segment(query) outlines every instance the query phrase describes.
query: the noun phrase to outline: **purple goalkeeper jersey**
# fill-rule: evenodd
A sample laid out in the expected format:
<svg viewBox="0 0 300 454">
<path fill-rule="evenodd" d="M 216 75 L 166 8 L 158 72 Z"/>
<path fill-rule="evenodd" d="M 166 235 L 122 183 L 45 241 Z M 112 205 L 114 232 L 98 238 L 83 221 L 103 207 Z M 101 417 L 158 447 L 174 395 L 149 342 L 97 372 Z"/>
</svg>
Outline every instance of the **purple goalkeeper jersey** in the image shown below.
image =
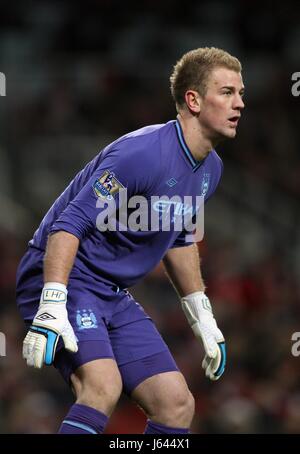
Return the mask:
<svg viewBox="0 0 300 454">
<path fill-rule="evenodd" d="M 153 196 L 160 197 L 165 196 L 170 199 L 175 196 L 180 197 L 182 201 L 181 205 L 171 204 L 174 209 L 172 213 L 173 219 L 184 207 L 184 197 L 191 196 L 191 213 L 195 215 L 197 208 L 196 196 L 202 196 L 205 202 L 213 194 L 219 182 L 223 169 L 222 161 L 213 149 L 206 158 L 199 162 L 194 159 L 186 144 L 178 121 L 171 121 L 165 124 L 148 126 L 123 136 L 106 147 L 80 172 L 75 177 L 66 189 L 58 198 L 46 214 L 29 245 L 41 250 L 45 250 L 48 235 L 60 231 L 65 231 L 74 235 L 81 241 L 71 275 L 94 285 L 101 282 L 116 285 L 123 289 L 133 285 L 157 265 L 169 248 L 188 245 L 192 242 L 187 236 L 185 230 L 179 231 L 171 227 L 169 231 L 155 230 L 140 230 L 112 231 L 99 229 L 99 215 L 105 208 L 99 208 L 99 201 L 108 202 L 113 200 L 118 208 L 121 189 L 126 188 L 128 200 L 135 195 L 144 196 L 148 202 Z M 171 205 L 167 203 L 158 202 L 152 204 L 161 216 Z"/>
</svg>

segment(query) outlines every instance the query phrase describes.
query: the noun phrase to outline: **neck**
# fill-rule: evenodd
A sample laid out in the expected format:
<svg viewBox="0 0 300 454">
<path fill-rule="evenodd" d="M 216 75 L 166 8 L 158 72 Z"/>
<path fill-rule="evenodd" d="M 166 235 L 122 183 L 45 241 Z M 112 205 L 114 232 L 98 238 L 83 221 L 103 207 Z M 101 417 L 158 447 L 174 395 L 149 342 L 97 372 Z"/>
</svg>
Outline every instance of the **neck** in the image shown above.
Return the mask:
<svg viewBox="0 0 300 454">
<path fill-rule="evenodd" d="M 211 152 L 216 144 L 209 138 L 205 134 L 198 122 L 196 117 L 188 114 L 182 113 L 178 113 L 177 118 L 181 126 L 185 141 L 195 160 L 200 161 L 206 158 L 209 153 Z"/>
</svg>

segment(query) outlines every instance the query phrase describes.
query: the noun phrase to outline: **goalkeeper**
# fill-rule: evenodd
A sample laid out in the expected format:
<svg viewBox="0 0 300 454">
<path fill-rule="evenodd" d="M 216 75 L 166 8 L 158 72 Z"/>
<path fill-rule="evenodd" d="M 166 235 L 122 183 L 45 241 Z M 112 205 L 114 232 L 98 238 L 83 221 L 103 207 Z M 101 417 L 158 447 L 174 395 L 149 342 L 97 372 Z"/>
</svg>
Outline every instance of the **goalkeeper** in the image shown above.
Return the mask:
<svg viewBox="0 0 300 454">
<path fill-rule="evenodd" d="M 214 148 L 222 139 L 234 138 L 243 106 L 243 86 L 240 62 L 225 51 L 214 48 L 199 48 L 184 55 L 176 64 L 170 79 L 172 93 L 178 114 L 176 119 L 165 124 L 149 126 L 125 135 L 106 147 L 79 173 L 51 207 L 35 233 L 19 266 L 17 276 L 17 303 L 28 329 L 23 345 L 23 356 L 29 366 L 40 368 L 45 364 L 55 366 L 72 389 L 77 399 L 62 422 L 59 434 L 101 434 L 123 390 L 144 410 L 147 417 L 146 434 L 187 434 L 194 414 L 194 399 L 167 346 L 150 318 L 127 290 L 153 269 L 162 259 L 169 277 L 178 293 L 184 313 L 195 335 L 204 348 L 203 370 L 210 380 L 218 380 L 225 369 L 225 349 L 224 338 L 217 324 L 202 280 L 197 246 L 184 229 L 180 232 L 173 228 L 176 217 L 186 210 L 194 215 L 198 209 L 196 197 L 201 195 L 206 202 L 215 191 L 222 174 L 222 162 Z M 189 195 L 192 206 L 174 203 L 170 230 L 154 229 L 103 229 L 98 217 L 113 201 L 117 209 L 122 208 L 121 192 L 126 189 L 129 197 L 141 195 L 149 202 L 153 196 L 179 197 L 181 201 Z M 162 218 L 170 208 L 165 202 L 153 205 Z"/>
</svg>

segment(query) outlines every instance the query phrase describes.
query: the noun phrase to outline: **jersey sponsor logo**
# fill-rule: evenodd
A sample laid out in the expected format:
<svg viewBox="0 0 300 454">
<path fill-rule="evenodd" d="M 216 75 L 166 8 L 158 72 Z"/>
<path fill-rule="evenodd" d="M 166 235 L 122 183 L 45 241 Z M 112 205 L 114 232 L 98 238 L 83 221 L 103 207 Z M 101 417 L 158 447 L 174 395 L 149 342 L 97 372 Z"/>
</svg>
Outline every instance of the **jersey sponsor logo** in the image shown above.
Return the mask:
<svg viewBox="0 0 300 454">
<path fill-rule="evenodd" d="M 118 193 L 120 189 L 125 187 L 118 181 L 119 180 L 115 177 L 114 173 L 108 170 L 105 170 L 101 177 L 96 180 L 93 185 L 93 189 L 97 197 L 103 199 L 110 200 Z"/>
<path fill-rule="evenodd" d="M 195 209 L 191 204 L 179 202 L 171 200 L 158 200 L 153 203 L 153 209 L 158 212 L 161 213 L 169 213 L 172 206 L 174 209 L 174 214 L 177 215 L 188 215 L 192 216 L 199 207 L 198 204 Z"/>
<path fill-rule="evenodd" d="M 85 310 L 87 309 L 82 309 L 84 310 L 77 310 L 76 321 L 79 330 L 89 329 L 98 327 L 98 323 L 96 317 L 94 313 L 91 309 Z"/>
<path fill-rule="evenodd" d="M 208 173 L 204 173 L 202 182 L 201 191 L 201 196 L 205 196 L 207 193 L 209 188 L 210 180 L 210 174 Z"/>
</svg>

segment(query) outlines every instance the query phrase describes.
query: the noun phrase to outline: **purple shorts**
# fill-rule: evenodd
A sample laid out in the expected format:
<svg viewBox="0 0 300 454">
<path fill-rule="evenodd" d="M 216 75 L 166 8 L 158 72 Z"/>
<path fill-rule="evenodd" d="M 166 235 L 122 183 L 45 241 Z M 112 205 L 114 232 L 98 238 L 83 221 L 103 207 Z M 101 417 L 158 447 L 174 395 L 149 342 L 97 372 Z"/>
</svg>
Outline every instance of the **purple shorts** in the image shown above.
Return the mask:
<svg viewBox="0 0 300 454">
<path fill-rule="evenodd" d="M 105 358 L 114 358 L 118 365 L 122 378 L 124 391 L 128 394 L 140 383 L 150 376 L 164 372 L 178 370 L 174 360 L 168 348 L 151 319 L 127 291 L 119 291 L 110 288 L 111 295 L 107 295 L 107 301 L 97 298 L 80 288 L 75 289 L 74 284 L 70 280 L 68 298 L 68 309 L 69 319 L 78 340 L 79 351 L 75 354 L 70 353 L 63 348 L 62 341 L 60 341 L 54 363 L 68 383 L 71 373 L 83 364 L 96 359 Z"/>
<path fill-rule="evenodd" d="M 68 297 L 67 306 L 69 319 L 78 341 L 78 352 L 74 354 L 64 349 L 62 339 L 59 339 L 54 362 L 54 366 L 59 370 L 65 380 L 69 384 L 70 375 L 80 366 L 90 361 L 102 358 L 115 358 L 122 376 L 124 393 L 130 394 L 137 385 L 151 376 L 168 371 L 178 371 L 178 368 L 167 346 L 155 326 L 152 320 L 127 290 L 119 290 L 117 286 L 98 283 L 96 288 L 78 278 L 71 275 L 68 287 Z M 22 315 L 27 325 L 31 323 L 37 310 L 42 286 L 42 274 L 19 270 L 17 286 L 17 301 Z"/>
</svg>

